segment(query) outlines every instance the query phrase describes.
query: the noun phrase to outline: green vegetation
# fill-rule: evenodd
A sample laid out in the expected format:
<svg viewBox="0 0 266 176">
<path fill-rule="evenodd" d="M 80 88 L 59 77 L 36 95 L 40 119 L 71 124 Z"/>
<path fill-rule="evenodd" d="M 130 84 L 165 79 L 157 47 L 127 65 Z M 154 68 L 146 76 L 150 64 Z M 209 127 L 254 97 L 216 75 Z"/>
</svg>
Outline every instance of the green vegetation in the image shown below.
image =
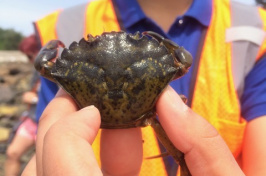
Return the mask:
<svg viewBox="0 0 266 176">
<path fill-rule="evenodd" d="M 18 48 L 19 43 L 20 43 L 24 36 L 20 33 L 15 31 L 12 29 L 4 29 L 0 28 L 0 50 L 17 50 Z"/>
</svg>

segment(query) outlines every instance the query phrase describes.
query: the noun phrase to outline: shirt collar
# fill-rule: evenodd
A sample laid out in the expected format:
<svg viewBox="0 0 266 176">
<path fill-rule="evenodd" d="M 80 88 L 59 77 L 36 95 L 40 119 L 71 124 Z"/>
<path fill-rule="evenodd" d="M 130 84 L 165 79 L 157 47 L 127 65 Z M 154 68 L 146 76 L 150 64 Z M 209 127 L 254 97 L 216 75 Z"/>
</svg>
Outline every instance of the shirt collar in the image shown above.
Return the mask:
<svg viewBox="0 0 266 176">
<path fill-rule="evenodd" d="M 120 13 L 120 17 L 122 21 L 125 28 L 127 28 L 144 19 L 147 18 L 138 3 L 137 0 L 126 0 L 128 1 L 122 0 L 113 0 L 113 1 L 117 6 L 118 9 Z M 195 19 L 203 25 L 207 27 L 210 23 L 212 11 L 212 0 L 194 0 L 188 11 L 183 15 L 183 17 L 187 16 L 191 17 Z"/>
<path fill-rule="evenodd" d="M 212 14 L 212 0 L 194 0 L 187 12 L 183 15 L 186 16 L 188 16 L 193 18 L 195 19 L 203 25 L 205 26 L 209 26 Z"/>
<path fill-rule="evenodd" d="M 137 0 L 113 0 L 113 1 L 117 7 L 120 14 L 119 14 L 125 28 L 127 28 L 142 20 L 146 18 L 145 14 L 144 13 L 138 3 Z"/>
</svg>

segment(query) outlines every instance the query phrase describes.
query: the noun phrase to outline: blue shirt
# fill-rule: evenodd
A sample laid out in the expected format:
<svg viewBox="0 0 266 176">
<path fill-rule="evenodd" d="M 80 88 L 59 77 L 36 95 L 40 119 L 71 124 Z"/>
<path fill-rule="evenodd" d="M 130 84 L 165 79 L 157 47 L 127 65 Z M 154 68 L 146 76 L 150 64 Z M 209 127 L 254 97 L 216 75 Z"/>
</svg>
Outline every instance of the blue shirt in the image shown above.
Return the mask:
<svg viewBox="0 0 266 176">
<path fill-rule="evenodd" d="M 200 39 L 203 29 L 209 26 L 212 13 L 212 0 L 202 0 L 200 1 L 194 0 L 190 8 L 184 15 L 177 17 L 167 33 L 162 30 L 154 21 L 146 16 L 136 0 L 125 1 L 123 0 L 113 0 L 113 1 L 117 7 L 118 16 L 122 24 L 122 29 L 127 32 L 134 33 L 137 31 L 146 31 L 151 30 L 160 34 L 165 37 L 170 39 L 187 49 L 192 55 L 195 60 Z M 255 66 L 247 76 L 245 80 L 245 87 L 244 92 L 240 100 L 241 108 L 241 114 L 245 119 L 249 121 L 255 118 L 266 114 L 266 58 L 262 58 Z M 37 108 L 37 118 L 39 118 L 43 110 L 56 93 L 58 89 L 55 84 L 41 77 L 41 89 L 39 95 L 39 102 Z M 190 81 L 192 76 L 193 64 L 192 67 L 186 75 L 179 79 L 172 82 L 171 85 L 178 93 L 189 97 L 189 92 Z"/>
</svg>

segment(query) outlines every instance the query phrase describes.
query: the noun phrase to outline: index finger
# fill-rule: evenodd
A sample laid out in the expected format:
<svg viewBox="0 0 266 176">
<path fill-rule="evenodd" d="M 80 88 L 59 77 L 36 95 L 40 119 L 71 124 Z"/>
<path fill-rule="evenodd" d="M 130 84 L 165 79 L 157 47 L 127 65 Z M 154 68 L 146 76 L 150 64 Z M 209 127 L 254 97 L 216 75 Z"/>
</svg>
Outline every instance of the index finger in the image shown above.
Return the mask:
<svg viewBox="0 0 266 176">
<path fill-rule="evenodd" d="M 58 120 L 57 117 L 61 117 L 69 113 L 74 112 L 78 110 L 78 108 L 75 102 L 68 93 L 66 93 L 63 89 L 59 89 L 54 99 L 48 104 L 43 113 L 40 119 L 39 123 L 41 123 L 43 120 L 48 118 L 49 120 L 56 119 Z"/>
<path fill-rule="evenodd" d="M 62 118 L 66 116 L 70 113 L 74 112 L 78 110 L 78 108 L 75 102 L 74 101 L 64 90 L 60 89 L 53 100 L 51 101 L 45 109 L 39 121 L 37 137 L 36 144 L 36 151 L 37 171 L 38 175 L 42 175 L 42 161 L 43 143 L 44 137 L 47 132 L 52 125 L 61 118 Z"/>
</svg>

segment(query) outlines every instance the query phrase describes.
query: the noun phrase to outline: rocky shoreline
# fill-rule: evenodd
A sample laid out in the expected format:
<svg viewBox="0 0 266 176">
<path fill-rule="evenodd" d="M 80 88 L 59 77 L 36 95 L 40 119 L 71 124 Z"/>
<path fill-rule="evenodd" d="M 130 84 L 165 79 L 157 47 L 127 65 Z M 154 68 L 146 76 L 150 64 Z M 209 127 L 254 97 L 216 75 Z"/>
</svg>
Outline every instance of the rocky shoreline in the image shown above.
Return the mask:
<svg viewBox="0 0 266 176">
<path fill-rule="evenodd" d="M 3 170 L 5 158 L 5 149 L 7 145 L 7 141 L 11 130 L 14 125 L 18 121 L 20 116 L 22 112 L 26 110 L 27 106 L 22 103 L 22 94 L 30 89 L 30 82 L 32 75 L 33 70 L 33 66 L 28 62 L 27 57 L 18 51 L 0 51 L 0 176 L 4 176 L 3 174 Z M 24 161 L 27 162 L 28 158 L 26 158 Z"/>
</svg>

